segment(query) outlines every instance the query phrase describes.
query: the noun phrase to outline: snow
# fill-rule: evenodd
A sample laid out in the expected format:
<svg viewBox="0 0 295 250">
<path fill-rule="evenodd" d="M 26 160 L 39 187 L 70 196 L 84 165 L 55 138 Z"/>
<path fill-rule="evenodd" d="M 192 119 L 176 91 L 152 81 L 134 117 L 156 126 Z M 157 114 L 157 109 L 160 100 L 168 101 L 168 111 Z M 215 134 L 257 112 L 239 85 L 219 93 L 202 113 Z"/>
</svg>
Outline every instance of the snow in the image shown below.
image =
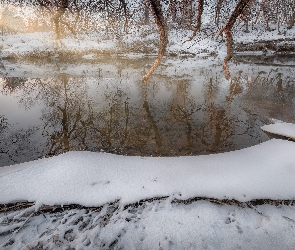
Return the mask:
<svg viewBox="0 0 295 250">
<path fill-rule="evenodd" d="M 51 55 L 57 52 L 91 53 L 94 51 L 98 53 L 104 52 L 121 53 L 131 52 L 152 53 L 157 53 L 157 46 L 159 38 L 156 25 L 144 25 L 138 26 L 141 20 L 135 20 L 142 17 L 135 11 L 142 5 L 138 2 L 133 4 L 134 12 L 133 18 L 135 22 L 130 22 L 128 29 L 128 33 L 124 32 L 122 28 L 115 25 L 111 28 L 103 15 L 96 13 L 86 15 L 76 28 L 74 36 L 72 31 L 65 29 L 64 33 L 59 41 L 55 40 L 56 35 L 52 25 L 52 14 L 32 6 L 21 6 L 13 4 L 10 5 L 0 4 L 0 15 L 5 25 L 18 34 L 11 34 L 4 32 L 2 36 L 1 52 L 3 57 L 35 55 L 44 56 Z M 189 41 L 193 32 L 191 30 L 178 27 L 175 23 L 171 23 L 169 31 L 169 44 L 167 49 L 167 53 L 179 53 L 195 55 L 216 56 L 222 60 L 226 53 L 226 46 L 224 37 L 216 37 L 217 31 L 214 25 L 215 19 L 215 15 L 210 2 L 205 6 L 202 22 L 202 28 L 195 38 Z M 235 42 L 246 43 L 255 43 L 259 41 L 272 41 L 276 40 L 279 44 L 285 44 L 285 39 L 290 40 L 288 44 L 294 44 L 293 38 L 295 33 L 295 28 L 288 29 L 288 24 L 283 22 L 279 25 L 271 24 L 271 31 L 267 31 L 263 19 L 256 22 L 250 21 L 249 26 L 249 33 L 244 32 L 244 22 L 238 22 L 235 26 L 233 32 Z M 74 20 L 76 17 L 74 13 L 68 14 L 66 21 Z M 233 9 L 235 5 L 228 3 L 228 11 Z"/>
<path fill-rule="evenodd" d="M 0 211 L 0 249 L 67 249 L 71 248 L 80 249 L 270 249 L 295 249 L 295 219 L 294 206 L 282 205 L 278 207 L 271 205 L 265 205 L 254 207 L 240 207 L 236 205 L 219 205 L 206 201 L 196 201 L 189 204 L 181 204 L 173 203 L 174 199 L 185 200 L 196 197 L 235 200 L 245 202 L 257 199 L 285 200 L 294 200 L 295 194 L 295 142 L 273 139 L 262 144 L 241 150 L 217 155 L 163 158 L 121 156 L 102 153 L 80 152 L 70 152 L 50 158 L 0 168 L 0 204 L 22 201 L 34 202 L 34 206 L 14 212 Z M 156 54 L 157 48 L 152 42 L 158 42 L 157 34 L 152 32 L 143 39 L 137 39 L 149 30 L 144 29 L 137 31 L 131 27 L 130 34 L 114 39 L 106 39 L 104 30 L 87 34 L 79 33 L 76 39 L 70 35 L 58 41 L 54 40 L 54 32 L 40 32 L 9 34 L 2 35 L 1 57 L 15 57 L 32 55 L 58 57 L 60 53 L 74 52 L 83 54 L 83 59 L 90 60 L 97 58 L 97 53 L 112 51 L 112 53 L 135 52 L 126 56 L 139 59 L 143 54 L 136 54 L 138 49 L 133 44 L 140 40 L 140 46 L 145 43 Z M 171 29 L 169 35 L 168 53 L 196 54 L 200 57 L 218 53 L 219 61 L 224 58 L 226 49 L 225 42 L 216 41 L 202 32 L 193 41 L 185 42 L 191 35 L 191 31 L 175 30 Z M 283 26 L 281 35 L 277 30 L 266 32 L 258 26 L 253 26 L 250 34 L 235 32 L 234 41 L 246 43 L 261 40 L 274 40 L 294 37 L 295 29 L 286 30 Z M 43 204 L 52 205 L 81 204 L 79 205 L 101 207 L 92 210 L 82 209 L 66 210 L 60 213 L 34 214 Z M 263 126 L 262 130 L 295 139 L 295 125 L 288 123 L 278 123 Z M 21 63 L 20 67 L 23 71 L 18 74 L 41 74 L 51 69 L 42 69 Z M 61 69 L 65 73 L 76 74 L 84 70 L 83 66 Z M 27 8 L 23 11 L 24 19 L 35 14 Z M 191 66 L 191 62 L 182 62 L 180 70 L 187 66 Z M 244 54 L 261 54 L 261 52 L 240 52 Z M 138 202 L 137 206 L 129 205 Z M 146 198 L 152 200 L 143 202 Z M 161 200 L 154 199 L 162 196 Z"/>
<path fill-rule="evenodd" d="M 262 126 L 261 129 L 267 132 L 284 136 L 294 139 L 295 139 L 295 124 L 290 123 L 278 122 L 278 123 L 266 125 Z"/>
<path fill-rule="evenodd" d="M 294 152 L 295 146 L 293 142 L 273 139 L 259 145 L 241 150 L 220 154 L 205 156 L 169 157 L 156 158 L 152 157 L 138 157 L 114 155 L 105 153 L 79 152 L 70 152 L 50 158 L 42 159 L 28 163 L 5 167 L 0 169 L 0 187 L 1 191 L 0 204 L 21 201 L 36 202 L 37 206 L 44 204 L 50 205 L 59 204 L 80 204 L 86 206 L 99 206 L 119 199 L 121 206 L 149 198 L 167 196 L 183 199 L 188 199 L 192 197 L 208 197 L 220 199 L 235 199 L 243 202 L 255 199 L 295 199 L 295 156 Z"/>
<path fill-rule="evenodd" d="M 62 212 L 34 214 L 34 206 L 18 212 L 0 213 L 0 249 L 109 249 L 225 249 L 263 249 L 271 250 L 280 249 L 284 250 L 295 249 L 295 232 L 294 228 L 295 218 L 295 207 L 286 205 L 278 207 L 270 205 L 262 205 L 255 208 L 213 204 L 207 201 L 197 201 L 190 204 L 182 204 L 172 203 L 168 198 L 160 201 L 156 200 L 140 204 L 136 207 L 130 207 L 123 209 L 118 208 L 117 204 L 107 204 L 100 208 L 94 209 L 76 209 L 66 210 Z M 17 231 L 20 226 L 24 230 Z M 12 231 L 16 232 L 11 236 Z"/>
<path fill-rule="evenodd" d="M 42 31 L 32 31 L 25 33 L 19 32 L 16 34 L 5 33 L 2 37 L 1 51 L 2 57 L 37 56 L 43 56 L 52 55 L 60 52 L 65 53 L 109 53 L 116 54 L 115 53 L 138 52 L 145 54 L 150 53 L 157 53 L 157 46 L 159 37 L 155 25 L 138 27 L 131 24 L 127 34 L 121 31 L 111 31 L 108 35 L 104 28 L 88 29 L 86 33 L 78 29 L 76 39 L 72 34 L 68 32 L 59 40 L 55 40 L 55 36 L 52 27 Z M 167 48 L 167 54 L 176 53 L 204 56 L 216 56 L 222 60 L 226 54 L 226 44 L 224 38 L 220 41 L 221 38 L 217 39 L 213 32 L 210 36 L 206 33 L 206 29 L 210 29 L 212 23 L 211 16 L 207 21 L 203 20 L 203 24 L 202 29 L 195 38 L 189 41 L 193 31 L 182 29 L 177 29 L 173 28 L 169 29 L 169 44 Z M 266 32 L 264 27 L 259 23 L 257 24 L 252 24 L 252 28 L 249 33 L 245 33 L 242 28 L 237 27 L 234 31 L 234 41 L 241 43 L 255 43 L 259 41 L 269 41 L 276 40 L 278 44 L 282 44 L 294 37 L 295 32 L 295 28 L 287 29 L 285 24 L 282 27 L 281 33 L 276 30 Z M 10 14 L 13 17 L 20 17 L 24 24 L 29 18 L 37 19 L 37 16 L 33 17 L 31 16 L 34 11 L 38 14 L 39 12 L 28 7 L 24 11 L 16 6 Z M 23 31 L 29 28 L 27 23 L 22 29 Z M 260 52 L 250 52 L 249 50 L 248 54 L 256 54 Z M 50 17 L 43 17 L 48 21 Z M 293 41 L 289 41 L 288 44 L 293 44 Z M 99 19 L 98 16 L 93 18 Z"/>
<path fill-rule="evenodd" d="M 58 52 L 77 52 L 75 53 L 83 52 L 92 51 L 94 50 L 99 52 L 103 50 L 104 51 L 110 51 L 116 46 L 113 41 L 98 42 L 96 37 L 79 36 L 79 39 L 71 38 L 72 37 L 61 39 L 60 41 L 54 40 L 54 34 L 50 32 L 33 32 L 35 33 L 15 34 L 7 34 L 2 44 L 2 57 L 17 56 L 24 56 L 33 55 L 37 56 L 52 55 L 56 54 Z"/>
</svg>

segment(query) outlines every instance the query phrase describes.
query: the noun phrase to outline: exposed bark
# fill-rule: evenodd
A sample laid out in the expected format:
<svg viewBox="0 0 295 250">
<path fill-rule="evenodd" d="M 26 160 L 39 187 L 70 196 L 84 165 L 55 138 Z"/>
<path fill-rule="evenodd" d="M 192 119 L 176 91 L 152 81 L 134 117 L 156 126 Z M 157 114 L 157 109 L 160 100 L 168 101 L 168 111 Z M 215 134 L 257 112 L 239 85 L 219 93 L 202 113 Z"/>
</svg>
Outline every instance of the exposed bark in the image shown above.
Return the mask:
<svg viewBox="0 0 295 250">
<path fill-rule="evenodd" d="M 65 8 L 58 8 L 57 12 L 53 15 L 52 19 L 54 24 L 54 28 L 56 36 L 55 39 L 58 40 L 61 38 L 60 21 L 61 17 L 63 16 L 65 12 Z"/>
<path fill-rule="evenodd" d="M 228 62 L 232 59 L 233 53 L 233 44 L 232 29 L 238 17 L 243 14 L 246 9 L 249 8 L 250 4 L 253 0 L 239 0 L 238 4 L 237 5 L 231 15 L 230 18 L 223 29 L 221 29 L 218 36 L 222 34 L 224 32 L 226 37 L 227 53 L 227 55 L 224 60 L 223 67 L 225 71 L 225 75 L 227 80 L 230 78 L 230 74 L 228 66 Z"/>
<path fill-rule="evenodd" d="M 182 22 L 187 23 L 189 22 L 190 23 L 192 19 L 192 0 L 181 0 L 179 4 L 180 6 L 179 11 L 180 9 L 181 17 Z"/>
<path fill-rule="evenodd" d="M 204 8 L 204 0 L 198 0 L 198 7 L 197 12 L 198 14 L 197 19 L 197 23 L 195 27 L 190 25 L 189 26 L 189 27 L 193 32 L 192 36 L 190 37 L 188 41 L 190 41 L 195 37 L 197 33 L 200 29 L 202 24 L 202 16 Z"/>
<path fill-rule="evenodd" d="M 150 9 L 151 12 L 154 18 L 156 25 L 157 25 L 160 36 L 160 42 L 158 52 L 158 56 L 149 70 L 143 78 L 144 81 L 147 81 L 151 75 L 159 65 L 161 63 L 162 59 L 165 54 L 168 43 L 168 29 L 166 21 L 164 17 L 160 0 L 149 0 L 148 2 Z"/>
<path fill-rule="evenodd" d="M 124 32 L 127 32 L 125 33 L 129 32 L 127 31 L 129 24 L 128 19 L 128 15 L 127 4 L 125 0 L 119 0 L 121 4 L 121 8 L 123 8 L 125 20 L 124 27 Z"/>
<path fill-rule="evenodd" d="M 144 8 L 144 25 L 149 25 L 150 24 L 149 11 L 148 7 L 146 5 Z"/>
<path fill-rule="evenodd" d="M 217 27 L 219 27 L 220 17 L 220 13 L 223 2 L 223 0 L 218 0 L 217 2 L 215 16 L 215 23 Z"/>
<path fill-rule="evenodd" d="M 260 8 L 259 13 L 262 12 L 262 15 L 266 25 L 266 30 L 268 31 L 270 30 L 269 25 L 269 20 L 268 15 L 269 9 L 268 4 L 269 6 L 269 2 L 268 0 L 264 0 L 260 5 Z M 258 19 L 258 14 L 255 22 L 256 23 Z"/>
<path fill-rule="evenodd" d="M 225 26 L 219 33 L 220 35 L 223 31 L 227 30 L 231 30 L 233 27 L 237 19 L 240 15 L 244 13 L 244 12 L 249 6 L 252 1 L 253 0 L 239 0 L 239 1 L 236 7 L 231 15 L 230 19 L 228 21 Z"/>
<path fill-rule="evenodd" d="M 186 15 L 186 19 L 190 22 L 192 21 L 193 15 L 193 0 L 184 0 L 185 2 L 185 6 L 186 12 L 185 10 L 186 14 L 184 15 Z"/>
<path fill-rule="evenodd" d="M 177 14 L 177 4 L 176 0 L 170 0 L 169 5 L 169 11 L 173 22 L 177 21 L 176 20 Z"/>
<path fill-rule="evenodd" d="M 290 10 L 292 10 L 291 16 L 290 17 L 289 26 L 286 28 L 290 29 L 294 26 L 295 22 L 295 0 L 294 3 L 291 1 L 290 6 Z"/>
</svg>

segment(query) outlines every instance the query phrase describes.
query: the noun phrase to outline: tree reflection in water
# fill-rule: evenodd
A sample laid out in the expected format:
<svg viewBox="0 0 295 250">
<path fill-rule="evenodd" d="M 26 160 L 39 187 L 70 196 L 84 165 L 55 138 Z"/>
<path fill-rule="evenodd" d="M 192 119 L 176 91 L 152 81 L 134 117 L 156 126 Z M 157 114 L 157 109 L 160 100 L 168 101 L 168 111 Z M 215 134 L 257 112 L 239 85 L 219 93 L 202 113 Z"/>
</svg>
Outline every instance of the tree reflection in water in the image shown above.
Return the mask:
<svg viewBox="0 0 295 250">
<path fill-rule="evenodd" d="M 8 119 L 0 115 L 0 166 L 5 166 L 14 164 L 25 161 L 29 161 L 37 159 L 43 156 L 42 151 L 42 145 L 40 146 L 36 139 L 35 135 L 38 128 L 30 126 L 28 129 L 16 129 L 13 125 L 8 123 Z"/>
<path fill-rule="evenodd" d="M 269 138 L 260 130 L 260 126 L 270 118 L 275 118 L 290 122 L 294 121 L 294 76 L 278 69 L 270 69 L 244 72 L 240 70 L 233 74 L 229 86 L 222 72 L 215 69 L 201 69 L 192 75 L 175 74 L 171 76 L 164 74 L 153 75 L 149 82 L 141 82 L 141 71 L 136 69 L 125 60 L 121 62 L 112 63 L 112 67 L 101 65 L 99 74 L 93 75 L 71 76 L 65 73 L 59 73 L 56 77 L 46 78 L 24 78 L 10 77 L 2 78 L 2 96 L 13 96 L 24 111 L 39 107 L 40 111 L 39 120 L 28 127 L 17 129 L 6 117 L 1 116 L 0 134 L 1 138 L 0 150 L 2 159 L 6 159 L 4 164 L 24 161 L 44 156 L 55 155 L 71 150 L 105 151 L 119 154 L 136 155 L 149 155 L 162 156 L 207 154 L 228 151 L 254 145 Z M 165 73 L 164 64 L 162 68 Z"/>
</svg>

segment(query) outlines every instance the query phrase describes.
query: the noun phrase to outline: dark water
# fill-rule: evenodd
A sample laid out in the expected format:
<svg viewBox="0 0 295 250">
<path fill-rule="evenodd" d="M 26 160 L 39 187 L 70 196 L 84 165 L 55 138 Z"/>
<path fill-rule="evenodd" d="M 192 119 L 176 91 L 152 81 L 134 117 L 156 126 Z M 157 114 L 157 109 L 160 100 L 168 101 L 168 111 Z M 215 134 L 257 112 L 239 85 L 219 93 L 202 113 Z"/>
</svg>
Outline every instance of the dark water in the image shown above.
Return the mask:
<svg viewBox="0 0 295 250">
<path fill-rule="evenodd" d="M 117 154 L 151 156 L 171 156 L 209 154 L 240 149 L 268 140 L 269 136 L 259 128 L 263 125 L 272 122 L 272 118 L 295 123 L 294 97 L 295 83 L 294 68 L 275 65 L 240 64 L 231 68 L 232 80 L 226 81 L 221 65 L 207 60 L 173 58 L 165 61 L 146 84 L 141 81 L 145 71 L 152 62 L 153 58 L 137 56 L 132 58 L 103 56 L 92 60 L 91 56 L 77 59 L 39 59 L 33 58 L 22 61 L 4 60 L 0 80 L 0 166 L 8 165 L 54 155 L 71 150 L 105 151 Z"/>
</svg>

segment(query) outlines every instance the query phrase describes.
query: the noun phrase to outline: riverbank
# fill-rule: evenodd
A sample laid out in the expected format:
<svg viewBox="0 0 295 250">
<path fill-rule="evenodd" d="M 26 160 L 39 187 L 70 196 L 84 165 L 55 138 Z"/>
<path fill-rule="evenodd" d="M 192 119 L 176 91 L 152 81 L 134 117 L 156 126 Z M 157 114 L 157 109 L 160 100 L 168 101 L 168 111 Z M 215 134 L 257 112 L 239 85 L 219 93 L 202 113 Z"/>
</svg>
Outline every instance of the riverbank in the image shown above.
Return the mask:
<svg viewBox="0 0 295 250">
<path fill-rule="evenodd" d="M 266 31 L 259 23 L 251 25 L 249 34 L 236 27 L 234 34 L 236 57 L 244 63 L 236 66 L 234 59 L 229 67 L 235 71 L 229 80 L 224 79 L 222 63 L 226 53 L 226 40 L 210 31 L 210 20 L 205 21 L 199 34 L 189 42 L 192 31 L 179 27 L 171 27 L 166 55 L 148 83 L 143 83 L 142 78 L 157 56 L 159 37 L 156 25 L 130 25 L 126 33 L 119 27 L 106 29 L 107 22 L 97 29 L 72 31 L 63 23 L 65 32 L 61 34 L 54 33 L 51 12 L 47 12 L 48 27 L 27 30 L 38 18 L 39 12 L 33 9 L 17 8 L 17 15 L 10 11 L 5 13 L 9 26 L 3 26 L 1 35 L 0 70 L 3 76 L 0 83 L 3 92 L 0 119 L 0 152 L 7 163 L 0 170 L 0 248 L 7 249 L 227 249 L 295 249 L 295 189 L 294 142 L 283 140 L 270 140 L 259 126 L 280 120 L 294 122 L 294 62 L 293 58 L 295 29 L 282 25 L 279 30 Z M 284 126 L 275 129 L 275 133 L 289 137 Z M 217 154 L 215 150 L 230 151 L 233 147 L 235 151 Z M 24 26 L 16 28 L 12 23 L 17 21 Z M 194 150 L 215 154 L 205 156 Z M 275 66 L 268 69 L 264 63 Z M 175 157 L 149 157 L 157 155 Z M 27 162 L 9 166 L 14 162 Z M 167 145 L 165 152 L 159 149 Z M 67 16 L 69 24 L 72 16 Z M 244 94 L 244 99 L 236 98 Z M 81 150 L 64 153 L 70 150 Z"/>
<path fill-rule="evenodd" d="M 35 212 L 35 207 L 14 211 L 0 212 L 1 218 L 0 230 L 1 228 L 0 243 L 3 249 L 124 249 L 233 249 L 267 249 L 274 250 L 279 248 L 285 250 L 293 249 L 295 245 L 294 239 L 295 209 L 293 205 L 285 203 L 253 205 L 250 203 L 246 205 L 219 203 L 215 201 L 197 200 L 191 201 L 186 204 L 178 203 L 171 203 L 170 199 L 164 198 L 140 202 L 124 208 L 119 208 L 117 203 L 106 204 L 100 207 L 90 208 L 78 206 L 49 208 Z"/>
<path fill-rule="evenodd" d="M 136 157 L 120 156 L 102 153 L 73 152 L 54 157 L 0 169 L 1 188 L 2 192 L 0 203 L 7 203 L 30 200 L 31 204 L 24 202 L 1 206 L 0 215 L 0 244 L 3 249 L 52 249 L 58 247 L 64 249 L 72 248 L 79 249 L 191 249 L 256 249 L 291 249 L 295 246 L 294 235 L 295 214 L 294 199 L 294 142 L 273 139 L 260 145 L 237 151 L 215 155 L 171 158 Z M 282 124 L 264 127 L 268 131 L 286 135 L 285 125 L 292 130 L 293 124 Z"/>
<path fill-rule="evenodd" d="M 107 33 L 103 30 L 92 30 L 78 33 L 74 36 L 69 34 L 56 40 L 54 32 L 49 30 L 44 31 L 18 32 L 2 32 L 1 39 L 1 58 L 41 57 L 57 57 L 60 55 L 85 55 L 89 54 L 104 55 L 118 55 L 137 54 L 146 55 L 157 54 L 158 50 L 159 38 L 156 27 L 152 25 L 142 26 L 140 29 L 134 26 L 130 26 L 127 33 L 121 32 L 118 34 L 115 32 Z M 275 30 L 269 31 L 263 31 L 259 25 L 253 26 L 249 34 L 238 30 L 233 33 L 234 45 L 234 53 L 242 53 L 283 54 L 293 54 L 295 51 L 295 39 L 294 41 L 295 28 L 289 29 L 283 26 L 280 32 Z M 190 40 L 191 31 L 182 29 L 172 28 L 169 31 L 169 43 L 167 47 L 166 56 L 173 57 L 183 55 L 191 57 L 210 57 L 223 59 L 226 54 L 226 41 L 222 36 L 217 37 L 213 34 L 208 36 L 205 29 L 198 34 L 194 39 Z"/>
</svg>

